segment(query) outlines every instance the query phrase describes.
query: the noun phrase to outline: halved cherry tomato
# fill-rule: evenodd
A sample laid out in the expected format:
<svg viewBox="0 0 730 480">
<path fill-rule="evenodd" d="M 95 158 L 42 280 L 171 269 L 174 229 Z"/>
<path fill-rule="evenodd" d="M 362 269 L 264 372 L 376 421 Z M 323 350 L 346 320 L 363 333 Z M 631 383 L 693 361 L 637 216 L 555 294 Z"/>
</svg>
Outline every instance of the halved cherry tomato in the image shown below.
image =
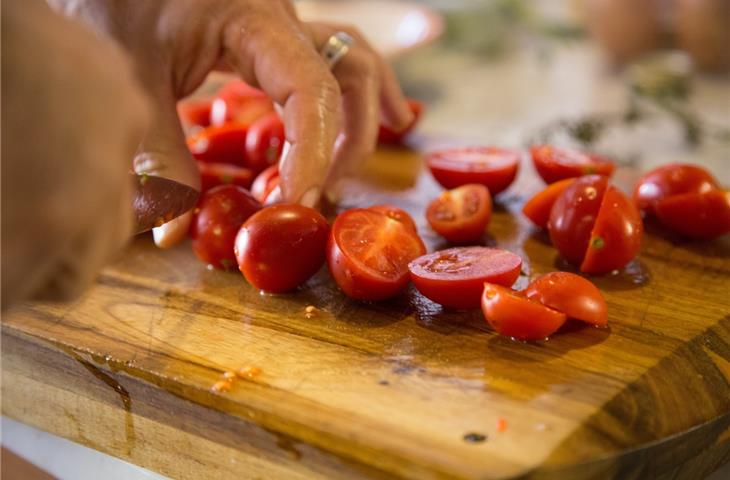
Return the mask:
<svg viewBox="0 0 730 480">
<path fill-rule="evenodd" d="M 607 305 L 599 289 L 590 281 L 578 275 L 566 272 L 552 272 L 541 276 L 531 282 L 523 293 L 528 299 L 538 302 L 559 312 L 564 313 L 567 317 L 579 320 L 601 327 L 607 325 L 608 320 Z"/>
<path fill-rule="evenodd" d="M 251 192 L 254 198 L 265 204 L 266 199 L 269 195 L 279 184 L 279 174 L 278 165 L 272 165 L 260 173 L 255 179 L 251 187 Z"/>
<path fill-rule="evenodd" d="M 637 183 L 633 194 L 633 198 L 638 208 L 648 213 L 654 213 L 655 206 L 662 199 L 676 195 L 693 193 L 697 194 L 720 188 L 719 184 L 712 174 L 702 167 L 689 164 L 675 164 L 666 165 L 655 169 L 642 176 Z"/>
<path fill-rule="evenodd" d="M 495 284 L 485 283 L 481 306 L 485 318 L 495 331 L 506 336 L 525 341 L 545 339 L 559 329 L 567 319 L 566 315 L 525 297 L 518 292 Z"/>
<path fill-rule="evenodd" d="M 522 262 L 520 257 L 508 251 L 492 248 L 475 246 L 473 247 L 456 247 L 424 255 L 412 261 L 409 265 L 411 279 L 419 292 L 431 300 L 444 306 L 460 309 L 478 308 L 485 281 L 511 287 L 519 275 Z"/>
<path fill-rule="evenodd" d="M 576 178 L 568 178 L 548 185 L 545 189 L 538 193 L 525 203 L 522 210 L 523 214 L 537 226 L 544 229 L 547 228 L 552 208 L 556 200 L 568 186 L 574 182 Z"/>
<path fill-rule="evenodd" d="M 222 185 L 209 190 L 202 195 L 198 205 L 195 209 L 190 231 L 193 249 L 198 258 L 205 262 L 222 269 L 232 269 L 236 264 L 236 259 L 234 253 L 234 242 L 241 225 L 252 215 L 261 209 L 261 204 L 252 197 L 244 188 L 234 185 Z"/>
<path fill-rule="evenodd" d="M 233 81 L 224 85 L 218 92 L 212 104 L 210 117 L 211 125 L 217 126 L 232 122 L 239 123 L 247 127 L 262 116 L 273 111 L 273 103 L 267 95 L 262 91 L 254 88 L 242 81 Z"/>
<path fill-rule="evenodd" d="M 283 204 L 267 207 L 250 217 L 240 229 L 235 241 L 235 255 L 241 272 L 250 284 L 266 292 L 279 293 L 290 291 L 305 282 L 320 269 L 324 262 L 329 228 L 327 221 L 319 212 L 310 208 L 294 204 Z"/>
<path fill-rule="evenodd" d="M 517 174 L 521 154 L 518 151 L 491 147 L 467 147 L 438 151 L 427 155 L 427 164 L 434 178 L 443 186 L 450 189 L 467 184 L 481 184 L 487 187 L 491 195 L 495 196 L 510 186 Z"/>
<path fill-rule="evenodd" d="M 209 99 L 203 99 L 201 100 L 185 100 L 178 102 L 177 107 L 178 114 L 184 126 L 188 128 L 196 126 L 201 127 L 208 127 L 210 124 L 210 114 L 212 106 L 212 101 Z"/>
<path fill-rule="evenodd" d="M 389 217 L 402 223 L 411 229 L 415 233 L 417 233 L 417 228 L 415 222 L 411 216 L 405 211 L 399 208 L 392 205 L 385 204 L 381 205 L 376 205 L 369 208 L 369 209 L 383 213 Z"/>
<path fill-rule="evenodd" d="M 535 146 L 530 149 L 533 162 L 538 173 L 545 182 L 549 184 L 563 179 L 593 174 L 609 176 L 613 173 L 615 165 L 612 161 L 593 154 L 588 154 L 575 150 L 545 145 L 541 146 Z"/>
<path fill-rule="evenodd" d="M 353 209 L 342 213 L 335 220 L 328 240 L 327 259 L 329 269 L 338 286 L 350 297 L 361 300 L 378 301 L 395 296 L 407 286 L 409 278 L 408 263 L 425 253 L 426 249 L 420 237 L 402 222 L 393 219 L 382 213 L 368 209 Z"/>
<path fill-rule="evenodd" d="M 245 153 L 246 136 L 248 131 L 246 125 L 235 123 L 230 123 L 220 126 L 213 126 L 205 128 L 188 137 L 187 142 L 189 148 L 193 156 L 198 160 L 204 162 L 223 163 L 227 163 L 245 167 L 248 165 Z"/>
<path fill-rule="evenodd" d="M 381 124 L 379 129 L 378 142 L 386 144 L 396 144 L 401 143 L 406 136 L 413 130 L 420 119 L 424 106 L 422 102 L 412 99 L 407 99 L 408 105 L 414 116 L 412 123 L 402 131 L 396 132 L 386 126 Z"/>
<path fill-rule="evenodd" d="M 426 214 L 428 222 L 434 230 L 450 242 L 457 244 L 463 244 L 480 241 L 491 218 L 492 206 L 491 198 L 487 188 L 479 184 L 468 184 L 452 190 L 445 191 L 436 199 L 429 204 Z"/>
<path fill-rule="evenodd" d="M 730 233 L 730 192 L 717 189 L 699 193 L 689 193 L 670 196 L 659 201 L 655 206 L 656 215 L 662 224 L 683 235 L 693 238 L 708 239 L 717 237 Z"/>
<path fill-rule="evenodd" d="M 254 170 L 259 171 L 278 163 L 280 157 L 285 143 L 285 136 L 284 125 L 280 117 L 275 111 L 258 119 L 250 126 L 246 141 L 246 153 L 249 164 Z"/>
<path fill-rule="evenodd" d="M 245 188 L 249 188 L 253 182 L 254 174 L 249 168 L 241 167 L 235 165 L 223 163 L 215 163 L 197 162 L 201 177 L 201 191 L 204 192 L 220 185 L 231 184 L 240 186 Z"/>
</svg>

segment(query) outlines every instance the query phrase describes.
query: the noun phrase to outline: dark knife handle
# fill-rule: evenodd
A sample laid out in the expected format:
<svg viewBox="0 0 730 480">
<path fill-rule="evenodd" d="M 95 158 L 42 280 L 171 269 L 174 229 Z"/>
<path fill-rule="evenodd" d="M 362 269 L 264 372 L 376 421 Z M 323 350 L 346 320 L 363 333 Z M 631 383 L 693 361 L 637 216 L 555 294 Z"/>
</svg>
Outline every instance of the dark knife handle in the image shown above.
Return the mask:
<svg viewBox="0 0 730 480">
<path fill-rule="evenodd" d="M 200 193 L 193 188 L 178 182 L 161 177 L 142 174 L 142 175 L 130 174 L 133 184 L 134 233 L 136 234 L 144 232 L 168 222 L 193 208 L 196 204 Z"/>
</svg>

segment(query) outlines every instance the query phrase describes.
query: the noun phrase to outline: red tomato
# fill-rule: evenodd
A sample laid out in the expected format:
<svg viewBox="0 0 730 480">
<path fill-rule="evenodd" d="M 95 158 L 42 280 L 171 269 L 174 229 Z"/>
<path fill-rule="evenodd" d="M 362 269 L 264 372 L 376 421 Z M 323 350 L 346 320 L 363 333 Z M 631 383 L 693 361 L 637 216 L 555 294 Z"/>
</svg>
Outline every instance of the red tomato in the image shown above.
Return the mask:
<svg viewBox="0 0 730 480">
<path fill-rule="evenodd" d="M 272 165 L 260 173 L 255 179 L 251 187 L 251 192 L 254 197 L 261 202 L 264 203 L 269 194 L 279 185 L 279 174 L 278 165 Z"/>
<path fill-rule="evenodd" d="M 310 208 L 294 204 L 283 204 L 267 207 L 250 217 L 240 229 L 235 241 L 235 254 L 240 270 L 251 285 L 266 292 L 279 293 L 290 291 L 305 282 L 320 269 L 324 262 L 329 228 L 327 221 L 319 212 Z"/>
<path fill-rule="evenodd" d="M 608 321 L 607 305 L 599 289 L 592 283 L 581 276 L 566 272 L 553 272 L 541 276 L 530 283 L 523 293 L 528 299 L 538 302 L 559 312 L 564 313 L 567 317 L 579 320 L 601 327 L 606 326 Z"/>
<path fill-rule="evenodd" d="M 185 100 L 178 102 L 177 107 L 178 114 L 184 125 L 189 128 L 194 126 L 207 127 L 210 125 L 210 114 L 212 106 L 212 102 L 209 98 L 202 100 Z"/>
<path fill-rule="evenodd" d="M 404 224 L 409 228 L 415 233 L 417 233 L 417 227 L 412 217 L 405 211 L 399 208 L 392 205 L 385 204 L 381 205 L 376 205 L 368 208 L 371 210 L 377 211 L 383 213 L 389 217 Z"/>
<path fill-rule="evenodd" d="M 236 264 L 236 259 L 234 253 L 234 242 L 241 225 L 252 215 L 261 209 L 261 205 L 244 188 L 234 185 L 222 185 L 209 190 L 202 195 L 198 205 L 195 209 L 190 231 L 193 250 L 199 259 L 217 268 L 228 269 L 233 268 Z"/>
<path fill-rule="evenodd" d="M 444 306 L 460 309 L 478 308 L 485 281 L 511 287 L 519 275 L 522 262 L 520 257 L 508 251 L 485 247 L 476 246 L 474 247 L 456 247 L 421 256 L 409 264 L 411 279 L 419 292 L 431 300 Z"/>
<path fill-rule="evenodd" d="M 249 129 L 246 141 L 246 154 L 250 165 L 257 171 L 262 170 L 270 166 L 277 164 L 281 155 L 285 141 L 285 136 L 284 125 L 281 119 L 275 111 L 260 118 L 253 123 Z"/>
<path fill-rule="evenodd" d="M 609 176 L 613 173 L 615 166 L 612 161 L 592 154 L 587 154 L 576 150 L 566 149 L 546 145 L 532 147 L 530 151 L 535 168 L 544 181 L 549 184 L 563 179 L 593 174 Z"/>
<path fill-rule="evenodd" d="M 708 239 L 718 237 L 730 232 L 730 192 L 717 189 L 699 193 L 689 193 L 673 196 L 660 200 L 655 207 L 656 214 L 661 223 L 680 234 L 693 238 Z"/>
<path fill-rule="evenodd" d="M 469 184 L 444 192 L 428 205 L 426 214 L 428 222 L 434 230 L 450 242 L 457 244 L 464 244 L 478 241 L 482 238 L 491 216 L 492 206 L 491 199 L 488 189 L 482 185 L 474 184 Z"/>
<path fill-rule="evenodd" d="M 548 223 L 553 205 L 562 192 L 575 181 L 575 178 L 568 178 L 549 185 L 543 190 L 531 198 L 523 207 L 522 212 L 529 219 L 537 226 L 544 229 L 548 228 Z"/>
<path fill-rule="evenodd" d="M 223 86 L 218 92 L 212 104 L 210 117 L 211 125 L 217 126 L 232 122 L 236 122 L 248 127 L 260 117 L 273 111 L 273 103 L 263 91 L 254 88 L 242 81 L 232 81 Z"/>
<path fill-rule="evenodd" d="M 234 123 L 231 123 L 220 126 L 214 126 L 205 128 L 187 138 L 187 144 L 193 156 L 198 160 L 203 162 L 222 163 L 228 163 L 244 167 L 247 166 L 247 160 L 245 154 L 245 148 L 247 132 L 247 127 L 241 124 Z"/>
<path fill-rule="evenodd" d="M 515 178 L 517 173 L 521 155 L 519 151 L 490 147 L 468 147 L 437 151 L 427 156 L 427 164 L 434 178 L 443 186 L 450 189 L 467 184 L 481 184 L 487 187 L 492 196 L 496 195 L 508 188 Z"/>
<path fill-rule="evenodd" d="M 676 195 L 693 193 L 697 194 L 720 188 L 716 179 L 705 169 L 699 166 L 684 164 L 668 164 L 651 171 L 640 178 L 633 193 L 634 200 L 638 208 L 649 213 L 654 213 L 655 206 L 662 199 Z"/>
<path fill-rule="evenodd" d="M 525 341 L 545 339 L 559 329 L 566 321 L 566 315 L 522 296 L 520 293 L 496 284 L 485 283 L 481 302 L 482 310 L 486 320 L 497 333 Z"/>
<path fill-rule="evenodd" d="M 361 300 L 378 301 L 395 296 L 407 286 L 409 278 L 408 263 L 426 252 L 425 246 L 419 236 L 401 222 L 393 219 L 382 213 L 367 209 L 352 209 L 339 215 L 334 222 L 327 247 L 327 262 L 331 274 L 341 289 L 350 297 Z"/>
<path fill-rule="evenodd" d="M 422 102 L 412 99 L 407 99 L 408 105 L 414 116 L 414 118 L 411 124 L 400 132 L 396 132 L 386 126 L 381 124 L 379 132 L 378 141 L 385 144 L 396 144 L 401 143 L 406 136 L 413 130 L 420 119 L 424 108 L 424 106 Z"/>
<path fill-rule="evenodd" d="M 229 164 L 221 163 L 213 163 L 197 162 L 201 176 L 201 191 L 204 192 L 220 185 L 231 184 L 240 186 L 248 189 L 251 185 L 254 176 L 252 171 L 247 168 Z"/>
</svg>

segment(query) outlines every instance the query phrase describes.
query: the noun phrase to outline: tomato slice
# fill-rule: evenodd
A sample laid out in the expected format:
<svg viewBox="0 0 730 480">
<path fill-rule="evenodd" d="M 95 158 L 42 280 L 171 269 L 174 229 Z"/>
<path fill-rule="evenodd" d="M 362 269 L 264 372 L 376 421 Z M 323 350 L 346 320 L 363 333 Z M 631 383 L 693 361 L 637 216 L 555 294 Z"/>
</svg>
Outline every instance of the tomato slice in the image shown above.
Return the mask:
<svg viewBox="0 0 730 480">
<path fill-rule="evenodd" d="M 719 237 L 730 232 L 730 192 L 721 190 L 711 190 L 701 193 L 691 193 L 676 195 L 660 200 L 656 205 L 655 211 L 658 218 L 662 224 L 678 233 L 691 238 L 708 239 Z"/>
<path fill-rule="evenodd" d="M 256 177 L 251 186 L 251 192 L 254 197 L 261 202 L 264 203 L 269 194 L 279 185 L 279 172 L 278 165 L 272 165 L 264 170 Z"/>
<path fill-rule="evenodd" d="M 249 164 L 254 170 L 259 171 L 278 163 L 280 157 L 285 143 L 285 134 L 284 125 L 280 117 L 275 111 L 260 118 L 253 123 L 250 128 L 246 140 L 246 154 Z"/>
<path fill-rule="evenodd" d="M 212 106 L 212 102 L 209 98 L 202 100 L 185 100 L 178 102 L 177 107 L 178 114 L 183 124 L 187 128 L 196 127 L 208 127 L 210 124 L 210 114 Z"/>
<path fill-rule="evenodd" d="M 231 122 L 236 122 L 248 127 L 260 117 L 273 111 L 273 103 L 263 91 L 254 88 L 242 81 L 233 81 L 224 85 L 218 92 L 211 106 L 210 123 L 216 127 Z"/>
<path fill-rule="evenodd" d="M 479 241 L 483 235 L 491 217 L 492 207 L 491 197 L 487 188 L 479 184 L 469 184 L 444 192 L 428 205 L 426 214 L 428 222 L 434 230 L 450 242 L 457 244 L 465 244 Z"/>
<path fill-rule="evenodd" d="M 468 147 L 437 151 L 427 156 L 427 164 L 434 178 L 443 186 L 450 189 L 469 184 L 481 184 L 487 187 L 492 196 L 497 195 L 508 187 L 515 179 L 518 169 L 521 152 L 512 150 L 490 147 Z"/>
<path fill-rule="evenodd" d="M 549 184 L 563 179 L 593 174 L 609 176 L 614 172 L 615 165 L 612 161 L 593 154 L 588 154 L 575 150 L 545 145 L 541 146 L 535 146 L 530 149 L 533 162 L 538 173 L 545 182 Z"/>
<path fill-rule="evenodd" d="M 188 137 L 187 143 L 191 153 L 198 161 L 218 163 L 228 163 L 244 167 L 248 166 L 245 154 L 245 146 L 247 133 L 248 129 L 245 125 L 236 123 L 230 123 L 220 126 L 213 126 L 205 128 Z"/>
<path fill-rule="evenodd" d="M 622 192 L 613 186 L 609 186 L 605 193 L 593 228 L 591 232 L 589 244 L 580 268 L 581 272 L 598 274 L 611 272 L 624 266 L 638 254 L 643 230 L 643 225 L 639 211 L 629 198 Z"/>
<path fill-rule="evenodd" d="M 401 222 L 393 219 L 382 213 L 368 209 L 352 209 L 340 214 L 333 224 L 328 243 L 327 261 L 330 272 L 338 285 L 348 296 L 361 300 L 379 301 L 395 296 L 407 286 L 409 278 L 408 263 L 426 252 L 425 246 L 419 236 Z"/>
<path fill-rule="evenodd" d="M 384 204 L 382 205 L 377 205 L 369 207 L 369 209 L 380 212 L 397 221 L 401 222 L 415 233 L 417 233 L 417 227 L 412 217 L 404 210 L 389 204 Z"/>
<path fill-rule="evenodd" d="M 478 308 L 485 281 L 511 287 L 519 275 L 522 262 L 520 257 L 508 251 L 492 248 L 475 246 L 473 247 L 456 247 L 421 256 L 409 264 L 411 279 L 419 292 L 431 300 L 444 306 L 459 309 Z"/>
<path fill-rule="evenodd" d="M 552 272 L 541 276 L 531 282 L 523 292 L 524 296 L 533 301 L 538 302 L 559 312 L 564 313 L 567 317 L 579 320 L 600 327 L 606 326 L 608 322 L 607 306 L 604 298 L 599 289 L 590 281 L 578 275 L 566 272 Z"/>
<path fill-rule="evenodd" d="M 414 129 L 420 118 L 424 109 L 424 104 L 418 100 L 412 99 L 407 99 L 407 102 L 410 109 L 414 116 L 412 123 L 407 127 L 401 131 L 396 132 L 386 126 L 381 124 L 379 129 L 378 140 L 380 143 L 387 144 L 400 144 L 406 136 Z"/>
<path fill-rule="evenodd" d="M 633 195 L 634 200 L 638 208 L 649 213 L 653 213 L 658 202 L 665 198 L 681 194 L 694 193 L 698 194 L 720 188 L 719 183 L 707 170 L 699 166 L 688 164 L 675 164 L 666 165 L 653 170 L 641 177 L 637 183 Z"/>
<path fill-rule="evenodd" d="M 546 339 L 561 327 L 567 319 L 566 315 L 525 297 L 518 292 L 497 284 L 485 283 L 481 303 L 483 313 L 485 318 L 495 331 L 503 335 L 526 341 Z"/>
<path fill-rule="evenodd" d="M 575 178 L 568 178 L 551 184 L 531 198 L 524 206 L 522 210 L 523 214 L 537 226 L 544 229 L 547 228 L 552 208 L 555 202 L 565 189 L 575 181 Z"/>
<path fill-rule="evenodd" d="M 201 193 L 220 185 L 231 184 L 247 188 L 251 186 L 254 176 L 252 171 L 247 168 L 229 164 L 221 163 L 208 163 L 199 161 L 198 166 L 201 177 Z"/>
</svg>

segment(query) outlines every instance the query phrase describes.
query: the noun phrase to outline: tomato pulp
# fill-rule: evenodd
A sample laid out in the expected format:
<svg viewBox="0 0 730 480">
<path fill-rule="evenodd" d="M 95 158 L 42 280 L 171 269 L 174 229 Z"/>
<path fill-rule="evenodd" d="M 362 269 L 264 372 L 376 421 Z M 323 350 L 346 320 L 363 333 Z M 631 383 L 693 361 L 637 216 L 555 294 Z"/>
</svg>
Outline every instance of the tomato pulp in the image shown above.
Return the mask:
<svg viewBox="0 0 730 480">
<path fill-rule="evenodd" d="M 525 203 L 522 210 L 523 214 L 537 226 L 544 229 L 547 229 L 551 211 L 555 202 L 565 189 L 575 181 L 575 178 L 568 178 L 549 185 L 543 190 L 538 193 Z"/>
<path fill-rule="evenodd" d="M 491 217 L 492 209 L 491 197 L 487 188 L 479 184 L 469 184 L 444 192 L 429 204 L 426 213 L 427 219 L 433 230 L 450 242 L 457 244 L 466 244 L 480 241 L 484 234 Z"/>
<path fill-rule="evenodd" d="M 437 151 L 427 156 L 427 164 L 434 178 L 444 187 L 450 189 L 469 184 L 481 184 L 487 187 L 492 196 L 497 195 L 508 187 L 515 179 L 518 169 L 521 152 L 512 150 L 490 147 L 468 147 Z"/>
<path fill-rule="evenodd" d="M 546 183 L 550 184 L 563 179 L 594 174 L 609 176 L 614 172 L 615 165 L 612 161 L 596 155 L 584 153 L 576 150 L 556 147 L 547 145 L 533 146 L 530 150 L 534 166 L 540 176 Z"/>
<path fill-rule="evenodd" d="M 417 227 L 414 220 L 407 212 L 399 208 L 392 205 L 384 204 L 382 205 L 376 205 L 368 208 L 371 210 L 377 211 L 383 213 L 389 217 L 393 219 L 402 223 L 410 229 L 415 233 L 417 233 Z"/>
</svg>

